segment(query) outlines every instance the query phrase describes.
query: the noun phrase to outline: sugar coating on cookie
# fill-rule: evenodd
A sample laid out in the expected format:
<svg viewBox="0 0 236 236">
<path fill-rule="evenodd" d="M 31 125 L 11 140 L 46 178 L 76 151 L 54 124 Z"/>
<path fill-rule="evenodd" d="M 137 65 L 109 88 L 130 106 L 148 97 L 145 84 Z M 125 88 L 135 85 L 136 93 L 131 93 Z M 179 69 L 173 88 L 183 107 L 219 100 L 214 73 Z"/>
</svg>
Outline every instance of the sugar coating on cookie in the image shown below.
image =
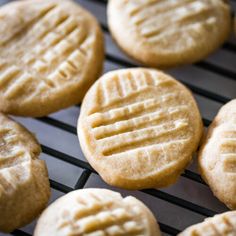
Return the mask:
<svg viewBox="0 0 236 236">
<path fill-rule="evenodd" d="M 159 236 L 160 232 L 159 227 L 152 213 L 142 202 L 131 196 L 123 198 L 119 193 L 104 189 L 85 189 L 72 192 L 62 197 L 55 202 L 44 211 L 39 220 L 35 229 L 34 236 L 52 235 L 56 235 L 60 236 L 67 235 L 96 236 L 126 236 L 130 235 L 135 236 Z"/>
<path fill-rule="evenodd" d="M 135 59 L 146 65 L 154 67 L 171 67 L 183 64 L 192 63 L 205 57 L 221 45 L 227 38 L 231 30 L 231 18 L 229 5 L 222 0 L 177 0 L 179 1 L 167 0 L 163 1 L 157 0 L 109 0 L 108 11 L 108 21 L 109 27 L 114 39 L 123 50 L 129 55 Z"/>
<path fill-rule="evenodd" d="M 216 215 L 215 216 L 210 218 L 206 218 L 204 222 L 191 226 L 179 234 L 177 235 L 180 236 L 206 236 L 204 235 L 213 236 L 217 235 L 222 236 L 236 236 L 236 211 L 230 211 L 225 213 Z"/>
<path fill-rule="evenodd" d="M 22 126 L 0 113 L 0 231 L 6 232 L 10 232 L 29 223 L 39 215 L 44 208 L 45 208 L 50 196 L 50 190 L 47 169 L 44 161 L 37 159 L 41 151 L 40 146 L 33 135 Z"/>
<path fill-rule="evenodd" d="M 24 116 L 43 116 L 74 104 L 80 102 L 86 91 L 99 75 L 102 69 L 103 59 L 104 54 L 103 49 L 103 39 L 100 28 L 95 18 L 83 8 L 69 0 L 27 0 L 13 2 L 0 8 L 0 110 L 7 113 Z"/>
<path fill-rule="evenodd" d="M 208 183 L 214 194 L 218 198 L 230 208 L 232 209 L 236 209 L 236 143 L 236 100 L 232 100 L 232 101 L 223 106 L 213 121 L 209 128 L 208 133 L 200 150 L 199 157 L 199 164 L 201 173 L 206 182 Z"/>
<path fill-rule="evenodd" d="M 163 73 L 156 70 L 140 68 L 120 70 L 110 72 L 101 77 L 90 89 L 84 98 L 78 123 L 78 135 L 82 150 L 89 162 L 107 183 L 124 188 L 131 189 L 138 189 L 154 187 L 163 187 L 171 184 L 175 182 L 180 174 L 192 158 L 192 154 L 197 148 L 202 132 L 202 123 L 198 108 L 190 91 L 180 83 L 171 77 Z"/>
</svg>

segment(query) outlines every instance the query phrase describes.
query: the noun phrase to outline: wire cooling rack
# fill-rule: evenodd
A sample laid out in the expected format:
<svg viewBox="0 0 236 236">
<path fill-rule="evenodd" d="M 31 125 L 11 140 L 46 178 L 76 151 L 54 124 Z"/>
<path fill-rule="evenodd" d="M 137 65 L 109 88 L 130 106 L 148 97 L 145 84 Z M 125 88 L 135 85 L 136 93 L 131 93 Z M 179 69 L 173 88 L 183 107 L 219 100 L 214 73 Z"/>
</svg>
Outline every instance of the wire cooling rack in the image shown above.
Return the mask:
<svg viewBox="0 0 236 236">
<path fill-rule="evenodd" d="M 160 225 L 163 235 L 175 235 L 182 230 L 191 225 L 200 222 L 205 218 L 227 210 L 227 208 L 215 198 L 209 188 L 200 177 L 197 170 L 196 157 L 190 166 L 184 172 L 177 183 L 171 187 L 159 190 L 155 189 L 150 189 L 139 191 L 126 191 L 108 186 L 101 179 L 87 162 L 81 151 L 77 138 L 76 129 L 77 120 L 80 110 L 80 105 L 77 105 L 43 118 L 24 118 L 14 117 L 14 119 L 25 125 L 28 129 L 35 133 L 42 146 L 43 152 L 41 156 L 47 163 L 52 191 L 51 202 L 63 195 L 76 189 L 94 187 L 101 187 L 115 190 L 121 192 L 123 196 L 128 195 L 133 195 L 142 201 L 152 210 Z M 230 39 L 216 52 L 204 60 L 193 65 L 186 66 L 176 69 L 167 70 L 168 72 L 191 89 L 199 105 L 206 129 L 221 106 L 232 99 L 236 97 L 236 38 L 232 35 Z M 107 1 L 103 0 L 77 0 L 77 2 L 93 13 L 97 18 L 101 25 L 103 30 L 106 43 L 106 59 L 104 68 L 104 72 L 120 68 L 135 67 L 139 65 L 123 54 L 117 47 L 112 40 L 107 27 L 106 12 Z M 16 230 L 10 235 L 25 236 L 32 235 L 34 230 L 35 222 L 21 229 Z M 231 0 L 232 7 L 236 12 L 236 0 Z M 0 5 L 11 1 L 8 0 L 0 0 Z M 0 234 L 0 236 L 6 236 L 7 234 Z"/>
</svg>

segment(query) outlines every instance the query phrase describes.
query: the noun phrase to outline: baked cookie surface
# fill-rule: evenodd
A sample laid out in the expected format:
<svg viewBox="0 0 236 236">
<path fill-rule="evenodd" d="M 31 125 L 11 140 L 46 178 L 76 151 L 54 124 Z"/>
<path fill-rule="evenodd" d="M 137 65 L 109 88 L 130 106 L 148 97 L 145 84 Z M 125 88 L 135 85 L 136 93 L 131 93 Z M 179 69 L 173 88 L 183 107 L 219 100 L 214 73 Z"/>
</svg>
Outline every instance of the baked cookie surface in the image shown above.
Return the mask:
<svg viewBox="0 0 236 236">
<path fill-rule="evenodd" d="M 104 53 L 103 50 L 103 39 L 101 31 L 95 18 L 89 13 L 78 5 L 69 0 L 27 0 L 13 2 L 0 8 L 0 110 L 7 113 L 24 116 L 43 116 L 74 104 L 80 102 L 89 86 L 98 78 L 102 69 Z"/>
<path fill-rule="evenodd" d="M 199 165 L 202 176 L 209 185 L 213 192 L 216 197 L 224 203 L 231 209 L 236 209 L 236 143 L 236 99 L 231 101 L 222 107 L 212 123 L 209 128 L 207 135 L 203 144 L 201 147 L 199 155 Z"/>
<path fill-rule="evenodd" d="M 35 229 L 34 236 L 53 235 L 62 236 L 69 235 L 92 236 L 126 236 L 130 235 L 137 236 L 141 235 L 144 236 L 159 236 L 160 232 L 159 227 L 153 215 L 147 207 L 142 202 L 131 196 L 124 198 L 118 193 L 104 189 L 84 189 L 72 192 L 59 199 L 46 209 L 40 218 Z"/>
<path fill-rule="evenodd" d="M 178 235 L 179 236 L 206 236 L 204 235 L 211 236 L 217 236 L 215 235 L 222 236 L 236 236 L 236 212 L 234 211 L 230 211 L 225 213 L 216 215 L 215 216 L 210 218 L 206 218 L 204 222 L 191 226 Z"/>
<path fill-rule="evenodd" d="M 0 231 L 6 232 L 10 232 L 27 224 L 37 217 L 46 206 L 50 196 L 50 190 L 47 169 L 44 161 L 38 159 L 41 150 L 40 146 L 33 135 L 27 130 L 19 124 L 0 113 Z"/>
<path fill-rule="evenodd" d="M 202 132 L 202 121 L 196 104 L 189 90 L 171 77 L 159 71 L 141 68 L 131 69 L 119 70 L 110 72 L 101 77 L 90 89 L 84 98 L 78 123 L 78 134 L 81 147 L 86 157 L 90 163 L 106 182 L 112 185 L 129 189 L 138 189 L 167 186 L 175 182 L 181 173 L 192 158 L 192 154 L 197 149 Z"/>
<path fill-rule="evenodd" d="M 163 68 L 176 66 L 195 62 L 205 57 L 219 47 L 227 38 L 231 30 L 231 18 L 229 5 L 222 0 L 180 0 L 176 1 L 168 0 L 163 1 L 157 0 L 109 0 L 108 11 L 108 22 L 110 31 L 118 45 L 129 55 L 135 59 L 148 66 Z"/>
</svg>

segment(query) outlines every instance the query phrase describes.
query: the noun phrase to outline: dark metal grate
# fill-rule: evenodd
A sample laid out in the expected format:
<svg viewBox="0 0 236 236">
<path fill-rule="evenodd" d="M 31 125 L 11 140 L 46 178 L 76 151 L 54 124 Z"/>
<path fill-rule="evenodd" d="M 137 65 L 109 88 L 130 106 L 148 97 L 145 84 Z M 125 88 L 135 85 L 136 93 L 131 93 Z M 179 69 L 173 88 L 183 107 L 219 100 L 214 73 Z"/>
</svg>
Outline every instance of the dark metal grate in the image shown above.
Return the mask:
<svg viewBox="0 0 236 236">
<path fill-rule="evenodd" d="M 111 188 L 104 183 L 90 165 L 86 161 L 80 149 L 76 134 L 76 121 L 79 114 L 80 105 L 78 105 L 57 113 L 53 114 L 48 117 L 34 119 L 30 118 L 14 118 L 36 133 L 42 145 L 43 152 L 42 157 L 47 163 L 49 169 L 50 181 L 52 189 L 52 201 L 60 196 L 73 190 L 88 187 L 104 187 Z M 194 223 L 200 222 L 205 218 L 227 210 L 212 194 L 210 190 L 197 172 L 195 160 L 182 175 L 179 181 L 172 187 L 160 190 L 152 189 L 131 192 L 118 189 L 123 195 L 130 194 L 140 199 L 149 206 L 158 219 L 162 231 L 164 235 L 175 235 L 186 227 Z M 218 110 L 223 104 L 236 97 L 236 41 L 233 34 L 230 39 L 215 53 L 203 61 L 195 64 L 167 71 L 191 89 L 199 105 L 202 114 L 205 127 L 208 126 Z M 76 1 L 93 13 L 98 18 L 104 32 L 106 44 L 106 59 L 104 72 L 114 69 L 139 66 L 138 64 L 123 54 L 113 43 L 107 27 L 106 16 L 106 0 L 78 0 Z M 16 230 L 10 235 L 25 236 L 33 234 L 34 223 L 20 230 Z M 236 0 L 231 0 L 232 8 L 236 11 Z M 1 5 L 11 0 L 0 0 Z M 0 233 L 0 236 L 7 235 Z"/>
</svg>

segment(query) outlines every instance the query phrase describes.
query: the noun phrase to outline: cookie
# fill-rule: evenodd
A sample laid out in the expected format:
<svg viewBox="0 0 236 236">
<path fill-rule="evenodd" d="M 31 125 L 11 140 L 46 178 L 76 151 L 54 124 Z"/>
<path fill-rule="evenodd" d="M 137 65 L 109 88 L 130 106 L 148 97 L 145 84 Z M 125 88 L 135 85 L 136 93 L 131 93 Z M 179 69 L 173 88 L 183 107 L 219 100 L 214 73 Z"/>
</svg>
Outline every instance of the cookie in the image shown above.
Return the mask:
<svg viewBox="0 0 236 236">
<path fill-rule="evenodd" d="M 236 209 L 236 143 L 236 99 L 231 101 L 222 107 L 210 126 L 206 137 L 202 146 L 201 147 L 199 155 L 199 165 L 200 171 L 204 180 L 208 183 L 214 194 L 217 198 L 227 205 L 230 209 Z"/>
<path fill-rule="evenodd" d="M 10 232 L 29 223 L 39 215 L 46 206 L 50 196 L 50 190 L 47 169 L 44 161 L 38 159 L 41 150 L 40 146 L 34 136 L 27 130 L 19 124 L 0 113 L 0 231 L 5 232 Z"/>
<path fill-rule="evenodd" d="M 190 91 L 180 83 L 168 75 L 156 70 L 140 68 L 113 71 L 108 73 L 103 76 L 90 88 L 83 101 L 78 124 L 78 135 L 82 150 L 89 162 L 107 183 L 119 187 L 130 189 L 139 189 L 155 187 L 165 187 L 175 182 L 188 163 L 191 161 L 193 152 L 197 149 L 202 132 L 203 127 L 198 108 Z"/>
<path fill-rule="evenodd" d="M 109 27 L 114 39 L 123 50 L 129 55 L 140 62 L 148 66 L 161 68 L 174 67 L 183 64 L 193 63 L 202 59 L 219 47 L 228 37 L 231 30 L 231 18 L 229 5 L 222 0 L 185 0 L 171 1 L 149 0 L 109 0 L 108 11 L 108 21 Z"/>
<path fill-rule="evenodd" d="M 86 91 L 94 81 L 98 78 L 102 68 L 104 54 L 103 49 L 103 39 L 101 31 L 96 20 L 92 15 L 75 3 L 69 0 L 27 0 L 13 2 L 0 8 L 0 110 L 3 112 L 16 115 L 37 117 L 46 115 L 80 102 Z"/>
<path fill-rule="evenodd" d="M 213 217 L 205 219 L 205 221 L 201 223 L 192 226 L 183 231 L 182 233 L 178 234 L 178 236 L 217 236 L 236 236 L 236 212 L 234 211 L 230 211 L 225 213 L 216 215 Z"/>
<path fill-rule="evenodd" d="M 55 202 L 44 211 L 39 220 L 35 229 L 34 236 L 55 235 L 69 235 L 92 236 L 126 236 L 131 235 L 136 236 L 140 235 L 145 236 L 160 236 L 160 232 L 159 227 L 153 215 L 147 207 L 142 202 L 131 196 L 124 198 L 118 193 L 104 189 L 84 189 L 72 192 L 62 197 Z"/>
</svg>

